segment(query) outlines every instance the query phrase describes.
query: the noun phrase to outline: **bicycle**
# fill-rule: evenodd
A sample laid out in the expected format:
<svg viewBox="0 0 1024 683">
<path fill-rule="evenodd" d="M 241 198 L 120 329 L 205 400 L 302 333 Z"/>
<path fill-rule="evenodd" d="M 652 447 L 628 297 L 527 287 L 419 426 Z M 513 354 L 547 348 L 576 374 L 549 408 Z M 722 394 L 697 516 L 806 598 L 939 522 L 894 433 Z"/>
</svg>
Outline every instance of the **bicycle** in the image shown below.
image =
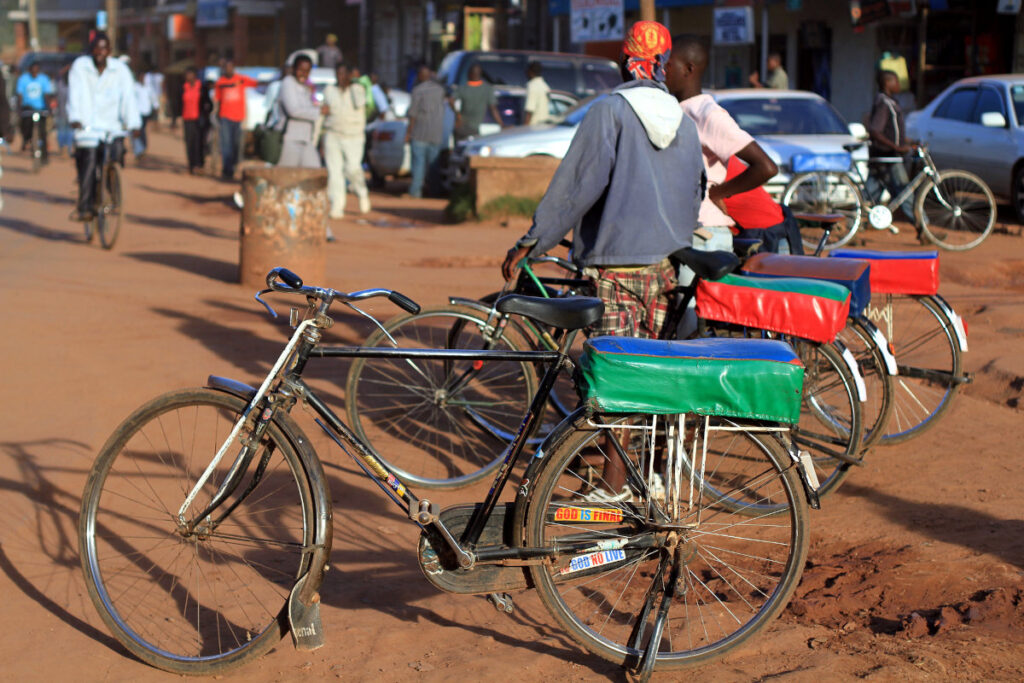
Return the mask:
<svg viewBox="0 0 1024 683">
<path fill-rule="evenodd" d="M 384 297 L 411 313 L 419 306 L 395 291 L 375 289 L 349 293 L 305 285 L 290 271 L 273 269 L 257 299 L 272 292 L 304 296 L 308 305 L 303 320 L 293 308 L 294 332 L 259 388 L 212 376 L 207 387 L 171 392 L 140 407 L 116 429 L 98 454 L 83 495 L 78 537 L 88 592 L 107 627 L 131 653 L 150 664 L 175 673 L 217 674 L 262 655 L 288 631 L 299 650 L 324 645 L 318 590 L 328 565 L 332 536 L 330 491 L 319 457 L 289 413 L 299 401 L 316 413 L 317 423 L 421 532 L 417 557 L 427 579 L 442 591 L 489 595 L 507 611 L 512 603 L 504 591 L 534 586 L 556 621 L 589 652 L 636 670 L 645 681 L 653 671 L 701 665 L 723 656 L 764 628 L 783 609 L 799 581 L 807 551 L 807 506 L 817 507 L 813 470 L 786 437 L 799 401 L 802 369 L 787 344 L 761 340 L 709 340 L 681 343 L 644 340 L 631 350 L 650 364 L 620 363 L 617 338 L 591 339 L 588 400 L 548 436 L 531 460 L 510 504 L 498 502 L 558 374 L 571 365 L 563 351 L 404 349 L 320 346 L 331 305 Z M 548 367 L 483 503 L 445 508 L 419 497 L 301 379 L 307 362 L 314 357 L 397 358 L 413 361 L 538 362 Z M 542 300 L 512 295 L 497 303 L 498 310 L 571 330 L 594 323 L 604 310 L 599 299 Z M 630 408 L 601 386 L 618 387 L 623 366 L 633 378 L 666 371 L 693 384 L 683 406 L 677 392 L 648 392 L 642 406 Z M 612 457 L 626 461 L 631 502 L 588 504 L 587 494 L 604 486 L 602 464 Z M 717 377 L 700 368 L 728 373 L 738 391 L 715 411 Z M 655 467 L 664 474 L 664 491 L 653 491 Z M 774 378 L 765 394 L 751 390 L 768 375 Z"/>
<path fill-rule="evenodd" d="M 118 237 L 121 225 L 123 201 L 120 168 L 124 162 L 124 137 L 104 133 L 97 143 L 99 148 L 96 166 L 95 187 L 92 219 L 84 222 L 86 242 L 92 243 L 94 235 L 98 234 L 102 248 L 111 250 Z"/>
<path fill-rule="evenodd" d="M 48 110 L 27 109 L 22 111 L 21 117 L 31 119 L 31 129 L 30 152 L 32 159 L 32 173 L 38 173 L 42 166 L 49 163 L 47 140 L 47 121 L 50 115 Z"/>
<path fill-rule="evenodd" d="M 502 461 L 480 443 L 506 443 L 511 440 L 510 413 L 503 423 L 485 414 L 502 408 L 501 401 L 528 403 L 539 375 L 524 363 L 498 374 L 484 374 L 483 368 L 440 364 L 427 368 L 399 361 L 374 365 L 358 359 L 350 368 L 346 386 L 347 413 L 354 430 L 405 479 L 430 488 L 460 488 L 488 476 Z M 863 430 L 860 403 L 866 398 L 856 359 L 840 344 L 819 343 L 787 335 L 807 369 L 803 412 L 792 438 L 813 454 L 822 496 L 836 489 L 848 473 L 849 465 L 860 463 Z M 478 301 L 451 298 L 448 306 L 392 319 L 364 342 L 364 347 L 417 346 L 428 342 L 450 348 L 548 349 L 562 345 L 580 352 L 580 331 L 541 325 L 497 310 L 496 303 L 511 285 Z M 537 276 L 530 263 L 549 263 L 576 276 L 576 266 L 555 256 L 528 257 L 511 291 L 542 295 L 555 300 L 567 293 L 589 290 L 588 279 Z M 718 280 L 737 267 L 738 261 L 732 254 L 685 249 L 678 252 L 703 277 Z M 564 382 L 561 392 L 552 391 L 547 410 L 552 422 L 568 416 L 579 402 L 571 383 Z M 763 331 L 748 327 L 703 323 L 698 336 L 764 336 Z M 684 299 L 695 297 L 700 278 L 680 291 Z M 664 329 L 674 334 L 679 317 L 669 317 Z M 681 315 L 687 304 L 685 299 L 677 308 Z M 435 443 L 439 434 L 445 448 Z"/>
<path fill-rule="evenodd" d="M 792 163 L 795 168 L 806 165 L 817 169 L 797 174 L 784 189 L 781 202 L 797 213 L 843 215 L 846 221 L 834 231 L 824 249 L 829 250 L 848 244 L 864 223 L 877 230 L 888 230 L 895 234 L 899 231 L 892 223 L 895 213 L 904 202 L 914 198 L 914 222 L 927 240 L 946 250 L 966 250 L 978 246 L 993 230 L 996 213 L 995 199 L 987 185 L 974 174 L 960 170 L 938 171 L 925 145 L 915 146 L 915 153 L 923 165 L 910 182 L 886 204 L 876 204 L 868 208 L 865 200 L 867 181 L 859 164 L 852 162 L 851 153 L 865 143 L 843 145 L 848 153 L 820 158 L 813 155 L 794 155 Z M 905 163 L 902 157 L 880 157 L 871 159 L 869 163 Z M 804 240 L 808 249 L 813 249 L 817 243 L 817 236 L 809 236 Z"/>
</svg>

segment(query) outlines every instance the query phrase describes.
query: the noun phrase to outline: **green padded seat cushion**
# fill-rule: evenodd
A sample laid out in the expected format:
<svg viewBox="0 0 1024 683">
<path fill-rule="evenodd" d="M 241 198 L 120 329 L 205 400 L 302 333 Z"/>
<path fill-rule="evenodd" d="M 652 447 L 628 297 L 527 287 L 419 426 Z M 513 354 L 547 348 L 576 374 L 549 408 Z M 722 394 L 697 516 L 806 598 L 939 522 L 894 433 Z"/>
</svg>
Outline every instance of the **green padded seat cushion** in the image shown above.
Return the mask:
<svg viewBox="0 0 1024 683">
<path fill-rule="evenodd" d="M 793 423 L 799 421 L 804 367 L 791 347 L 783 341 L 756 339 L 709 338 L 689 341 L 670 341 L 608 336 L 591 338 L 586 342 L 579 364 L 581 393 L 588 407 L 601 412 L 669 414 L 688 413 Z"/>
</svg>

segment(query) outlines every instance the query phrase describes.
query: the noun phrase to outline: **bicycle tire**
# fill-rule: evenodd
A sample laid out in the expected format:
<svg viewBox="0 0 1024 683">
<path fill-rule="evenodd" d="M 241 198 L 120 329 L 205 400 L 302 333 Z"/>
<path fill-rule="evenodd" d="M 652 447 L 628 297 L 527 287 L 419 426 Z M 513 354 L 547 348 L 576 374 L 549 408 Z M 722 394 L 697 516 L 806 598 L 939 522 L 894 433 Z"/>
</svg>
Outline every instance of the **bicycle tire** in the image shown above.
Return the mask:
<svg viewBox="0 0 1024 683">
<path fill-rule="evenodd" d="M 306 473 L 288 433 L 275 418 L 249 468 L 250 477 L 267 457 L 261 482 L 216 528 L 187 538 L 178 532 L 177 509 L 247 404 L 241 398 L 208 389 L 187 389 L 160 396 L 139 408 L 117 428 L 98 454 L 84 491 L 79 526 L 81 558 L 89 596 L 115 638 L 134 655 L 155 667 L 181 674 L 215 674 L 254 659 L 276 645 L 287 630 L 287 599 L 295 581 L 307 570 L 314 541 L 314 505 Z M 216 470 L 194 504 L 194 510 L 205 503 L 231 464 L 231 455 Z"/>
<path fill-rule="evenodd" d="M 886 445 L 901 443 L 931 428 L 948 409 L 961 384 L 955 380 L 962 377 L 962 354 L 952 321 L 940 305 L 930 296 L 886 295 L 884 305 L 872 304 L 865 310 L 869 318 L 878 325 L 888 340 L 897 362 L 898 374 L 894 379 L 893 411 L 880 442 Z M 922 376 L 922 370 L 940 374 L 930 377 Z M 933 377 L 947 377 L 951 379 L 945 383 Z"/>
<path fill-rule="evenodd" d="M 861 441 L 861 452 L 865 452 L 878 443 L 885 433 L 885 428 L 893 410 L 894 383 L 886 365 L 884 354 L 875 341 L 867 326 L 872 323 L 854 317 L 839 334 L 839 339 L 851 352 L 856 360 L 866 387 L 866 401 L 860 403 L 863 434 Z"/>
<path fill-rule="evenodd" d="M 937 179 L 926 182 L 918 192 L 915 203 L 915 213 L 919 221 L 922 232 L 929 240 L 941 248 L 954 251 L 964 251 L 978 246 L 993 230 L 996 214 L 995 199 L 989 187 L 975 174 L 959 170 L 940 171 Z M 954 237 L 962 237 L 965 241 L 961 242 Z M 935 188 L 941 188 L 941 197 Z"/>
<path fill-rule="evenodd" d="M 850 242 L 862 226 L 866 216 L 865 201 L 858 185 L 847 173 L 833 172 L 807 172 L 795 176 L 785 188 L 780 202 L 796 213 L 828 214 L 837 213 L 846 217 L 846 229 L 841 230 L 835 225 L 823 249 L 827 251 Z M 805 248 L 813 253 L 820 241 L 822 229 L 815 227 L 800 228 Z"/>
<path fill-rule="evenodd" d="M 758 514 L 745 514 L 722 505 L 720 496 L 703 496 L 703 487 L 696 485 L 696 504 L 676 521 L 680 552 L 686 555 L 683 579 L 662 625 L 667 630 L 653 664 L 656 671 L 701 666 L 724 656 L 766 627 L 784 609 L 799 581 L 807 553 L 807 508 L 801 483 L 787 454 L 774 437 L 746 432 L 732 432 L 738 438 L 756 443 L 757 473 L 733 481 L 734 491 L 744 491 L 753 501 L 769 496 L 778 503 Z M 531 565 L 530 570 L 541 601 L 561 626 L 586 650 L 617 664 L 635 667 L 651 644 L 635 634 L 652 620 L 650 610 L 643 607 L 648 595 L 665 576 L 658 548 L 624 549 L 557 557 L 554 562 Z M 593 503 L 579 499 L 593 484 L 578 475 L 581 460 L 595 468 L 617 456 L 607 444 L 613 439 L 629 443 L 626 452 L 637 471 L 647 472 L 641 446 L 647 437 L 622 437 L 591 426 L 584 411 L 577 412 L 575 421 L 548 450 L 527 508 L 524 527 L 527 547 L 549 547 L 557 542 L 587 541 L 604 542 L 604 548 L 622 548 L 621 541 L 648 533 L 668 535 L 668 529 L 652 526 L 641 514 L 649 504 L 666 511 L 668 505 L 630 485 L 631 502 Z M 642 415 L 614 420 L 614 416 L 596 415 L 593 422 L 636 426 L 650 424 L 652 416 Z M 583 506 L 609 514 L 603 522 L 581 522 L 573 509 Z M 710 453 L 705 472 L 725 473 L 715 455 Z M 559 510 L 569 510 L 569 522 L 558 522 Z M 670 483 L 664 501 L 672 501 L 674 488 Z M 675 555 L 674 561 L 682 565 L 682 555 Z"/>
<path fill-rule="evenodd" d="M 502 460 L 504 448 L 513 438 L 535 392 L 534 369 L 526 362 L 491 362 L 416 359 L 356 358 L 349 371 L 346 384 L 347 412 L 352 430 L 404 481 L 430 489 L 466 487 L 493 472 Z M 395 317 L 383 325 L 402 348 L 467 349 L 529 350 L 522 341 L 488 324 L 481 312 L 457 306 L 448 306 Z M 378 330 L 364 342 L 365 347 L 392 346 L 384 332 Z M 487 341 L 480 333 L 486 330 L 499 335 Z"/>
<path fill-rule="evenodd" d="M 120 231 L 122 211 L 122 189 L 120 171 L 116 163 L 108 163 L 103 166 L 102 182 L 98 184 L 97 191 L 100 197 L 97 210 L 98 231 L 102 247 L 108 250 L 113 248 Z"/>
<path fill-rule="evenodd" d="M 32 173 L 35 174 L 39 172 L 43 164 L 42 149 L 42 141 L 39 129 L 42 124 L 40 121 L 33 121 L 33 131 L 31 143 L 32 167 Z"/>
</svg>

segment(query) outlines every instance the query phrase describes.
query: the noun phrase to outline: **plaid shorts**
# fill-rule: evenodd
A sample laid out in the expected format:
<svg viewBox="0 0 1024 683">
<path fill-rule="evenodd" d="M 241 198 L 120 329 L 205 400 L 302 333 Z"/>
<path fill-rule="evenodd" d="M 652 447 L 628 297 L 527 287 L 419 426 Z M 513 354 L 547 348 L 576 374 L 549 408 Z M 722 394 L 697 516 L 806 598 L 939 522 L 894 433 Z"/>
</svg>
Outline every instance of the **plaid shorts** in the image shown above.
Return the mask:
<svg viewBox="0 0 1024 683">
<path fill-rule="evenodd" d="M 589 330 L 592 336 L 604 335 L 658 338 L 669 308 L 668 292 L 677 286 L 675 270 L 667 258 L 660 263 L 650 266 L 627 270 L 612 268 L 586 268 L 583 273 L 591 279 L 596 289 L 596 295 L 606 304 L 603 318 Z"/>
</svg>

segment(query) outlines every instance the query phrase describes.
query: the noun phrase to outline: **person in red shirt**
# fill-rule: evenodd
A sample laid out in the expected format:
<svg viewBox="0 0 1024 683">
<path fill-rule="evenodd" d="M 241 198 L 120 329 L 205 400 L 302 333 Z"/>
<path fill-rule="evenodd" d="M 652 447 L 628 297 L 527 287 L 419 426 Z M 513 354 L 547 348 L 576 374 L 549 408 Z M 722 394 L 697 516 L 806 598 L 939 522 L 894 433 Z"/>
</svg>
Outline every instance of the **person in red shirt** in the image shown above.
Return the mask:
<svg viewBox="0 0 1024 683">
<path fill-rule="evenodd" d="M 214 98 L 218 106 L 219 136 L 222 159 L 222 178 L 233 179 L 235 167 L 239 158 L 241 139 L 241 126 L 245 116 L 245 89 L 259 85 L 256 80 L 235 72 L 235 66 L 233 60 L 226 60 L 220 77 L 214 84 Z"/>
<path fill-rule="evenodd" d="M 726 197 L 724 201 L 728 214 L 735 223 L 735 227 L 731 228 L 736 238 L 745 239 L 757 239 L 761 241 L 759 252 L 779 252 L 783 242 L 787 242 L 790 254 L 803 254 L 803 247 L 798 225 L 789 209 L 776 203 L 761 185 L 751 190 Z M 728 161 L 726 181 L 740 175 L 748 167 L 743 161 L 734 156 Z"/>
<path fill-rule="evenodd" d="M 207 90 L 198 78 L 197 71 L 194 67 L 189 67 L 185 72 L 185 81 L 182 94 L 182 117 L 184 124 L 185 143 L 187 160 L 190 174 L 200 172 L 204 164 L 206 134 L 209 123 L 209 114 L 213 107 Z"/>
</svg>

